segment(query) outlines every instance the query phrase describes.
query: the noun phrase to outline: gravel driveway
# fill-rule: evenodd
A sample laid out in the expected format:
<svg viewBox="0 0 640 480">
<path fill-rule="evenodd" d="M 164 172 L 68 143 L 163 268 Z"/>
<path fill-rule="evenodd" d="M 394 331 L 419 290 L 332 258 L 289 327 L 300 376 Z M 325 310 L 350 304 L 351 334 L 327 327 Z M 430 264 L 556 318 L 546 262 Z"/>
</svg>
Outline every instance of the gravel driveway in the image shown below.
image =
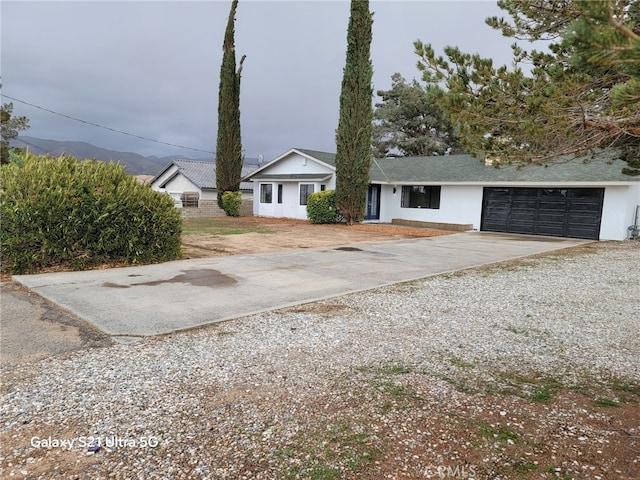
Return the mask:
<svg viewBox="0 0 640 480">
<path fill-rule="evenodd" d="M 501 479 L 566 478 L 623 479 L 640 478 L 640 243 L 603 242 L 545 255 L 437 277 L 231 321 L 194 332 L 147 339 L 141 343 L 86 350 L 2 370 L 0 477 L 35 478 L 205 478 L 209 479 L 350 478 L 430 478 Z M 87 452 L 92 444 L 101 446 L 97 452 Z"/>
</svg>

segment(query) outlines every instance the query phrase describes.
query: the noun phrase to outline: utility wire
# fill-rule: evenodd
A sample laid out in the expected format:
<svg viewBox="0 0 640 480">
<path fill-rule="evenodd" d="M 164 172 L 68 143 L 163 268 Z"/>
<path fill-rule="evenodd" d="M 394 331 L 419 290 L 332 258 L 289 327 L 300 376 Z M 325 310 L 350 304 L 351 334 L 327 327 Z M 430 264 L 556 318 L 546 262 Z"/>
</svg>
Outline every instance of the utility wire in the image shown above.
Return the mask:
<svg viewBox="0 0 640 480">
<path fill-rule="evenodd" d="M 176 144 L 164 142 L 157 140 L 126 132 L 91 122 L 67 115 L 27 102 L 4 94 L 2 94 L 3 97 L 50 113 L 69 119 L 117 133 L 156 143 L 189 150 L 207 153 L 215 156 L 215 152 L 194 148 Z"/>
<path fill-rule="evenodd" d="M 48 153 L 47 150 L 39 146 L 29 142 L 25 140 L 21 137 L 17 137 L 19 138 L 15 139 L 22 143 L 38 150 L 39 150 L 45 154 Z"/>
</svg>

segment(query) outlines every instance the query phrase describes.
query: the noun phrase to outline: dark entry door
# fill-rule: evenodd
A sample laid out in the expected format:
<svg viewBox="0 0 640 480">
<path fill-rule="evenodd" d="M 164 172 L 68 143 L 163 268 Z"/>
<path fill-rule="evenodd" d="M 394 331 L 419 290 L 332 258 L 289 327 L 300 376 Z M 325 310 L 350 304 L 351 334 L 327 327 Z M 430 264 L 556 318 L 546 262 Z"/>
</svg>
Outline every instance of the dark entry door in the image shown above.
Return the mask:
<svg viewBox="0 0 640 480">
<path fill-rule="evenodd" d="M 597 240 L 599 235 L 604 194 L 604 188 L 526 188 L 505 187 L 501 188 L 484 188 L 481 230 L 510 233 L 592 239 Z"/>
<path fill-rule="evenodd" d="M 365 215 L 364 220 L 378 220 L 380 216 L 380 201 L 381 185 L 369 185 L 368 188 L 367 199 L 367 203 Z"/>
</svg>

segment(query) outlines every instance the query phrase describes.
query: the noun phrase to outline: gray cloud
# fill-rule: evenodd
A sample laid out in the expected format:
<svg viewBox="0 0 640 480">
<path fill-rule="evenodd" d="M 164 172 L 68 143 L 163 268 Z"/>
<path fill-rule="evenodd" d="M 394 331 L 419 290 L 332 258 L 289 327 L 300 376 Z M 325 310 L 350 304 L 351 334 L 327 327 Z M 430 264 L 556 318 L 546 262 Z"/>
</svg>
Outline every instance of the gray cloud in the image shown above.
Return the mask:
<svg viewBox="0 0 640 480">
<path fill-rule="evenodd" d="M 224 34 L 230 1 L 169 2 L 163 1 L 122 2 L 118 1 L 50 2 L 2 1 L 2 93 L 73 117 L 157 140 L 210 151 L 215 149 L 219 72 Z M 243 145 L 249 158 L 262 153 L 268 161 L 293 146 L 334 152 L 341 80 L 345 59 L 349 1 L 240 1 L 236 18 L 236 50 L 238 58 L 246 53 L 241 90 L 241 113 Z M 371 1 L 374 17 L 372 54 L 375 90 L 389 88 L 394 71 L 408 78 L 419 77 L 412 45 L 416 39 L 432 43 L 438 51 L 449 44 L 493 58 L 500 64 L 510 61 L 510 42 L 483 24 L 485 17 L 501 13 L 493 2 Z M 144 141 L 54 115 L 14 101 L 14 114 L 30 117 L 29 135 L 45 138 L 86 141 L 105 148 L 159 155 L 206 156 L 199 153 Z"/>
</svg>

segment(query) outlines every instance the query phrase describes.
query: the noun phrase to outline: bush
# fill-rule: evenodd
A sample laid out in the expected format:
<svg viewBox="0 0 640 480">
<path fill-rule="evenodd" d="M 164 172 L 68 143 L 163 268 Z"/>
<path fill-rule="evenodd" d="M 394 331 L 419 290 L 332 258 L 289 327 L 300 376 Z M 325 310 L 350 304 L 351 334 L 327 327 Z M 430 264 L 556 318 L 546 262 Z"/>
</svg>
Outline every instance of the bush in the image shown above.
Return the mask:
<svg viewBox="0 0 640 480">
<path fill-rule="evenodd" d="M 311 223 L 316 224 L 337 223 L 337 211 L 335 205 L 335 190 L 328 190 L 313 193 L 309 195 L 306 208 L 308 217 Z"/>
<path fill-rule="evenodd" d="M 242 193 L 239 191 L 224 191 L 222 197 L 222 203 L 223 209 L 228 216 L 237 217 L 240 215 L 240 208 L 242 204 Z"/>
<path fill-rule="evenodd" d="M 83 269 L 105 263 L 134 264 L 172 260 L 180 255 L 181 218 L 171 198 L 139 183 L 133 176 L 127 174 L 122 166 L 96 161 L 80 161 L 66 154 L 56 158 L 33 155 L 27 152 L 23 156 L 22 161 L 0 167 L 0 214 L 3 222 L 0 237 L 0 251 L 3 259 L 2 270 L 13 274 L 36 271 L 53 266 L 75 269 Z"/>
</svg>

